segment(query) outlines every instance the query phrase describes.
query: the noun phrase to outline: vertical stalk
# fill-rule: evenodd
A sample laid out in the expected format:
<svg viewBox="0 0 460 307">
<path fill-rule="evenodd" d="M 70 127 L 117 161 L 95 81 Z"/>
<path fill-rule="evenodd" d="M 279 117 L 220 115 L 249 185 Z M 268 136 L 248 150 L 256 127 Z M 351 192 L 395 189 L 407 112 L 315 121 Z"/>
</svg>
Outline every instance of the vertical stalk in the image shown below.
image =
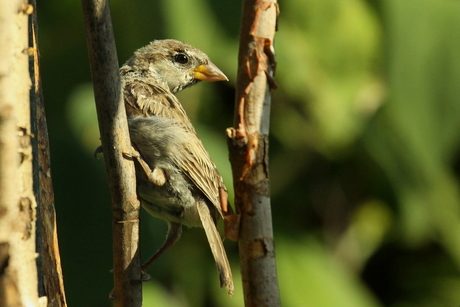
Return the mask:
<svg viewBox="0 0 460 307">
<path fill-rule="evenodd" d="M 50 154 L 48 132 L 41 82 L 37 33 L 37 21 L 36 0 L 29 0 L 30 4 L 28 9 L 31 14 L 29 18 L 29 44 L 31 48 L 29 53 L 30 57 L 29 65 L 30 77 L 32 81 L 32 86 L 30 92 L 32 134 L 36 137 L 32 138 L 33 160 L 34 192 L 37 203 L 37 251 L 40 255 L 38 258 L 38 287 L 40 296 L 46 296 L 48 301 L 47 307 L 67 307 L 66 301 L 59 249 L 54 202 L 54 193 L 52 184 Z"/>
<path fill-rule="evenodd" d="M 36 251 L 35 239 L 36 222 L 36 203 L 33 191 L 32 152 L 31 140 L 34 136 L 31 132 L 31 120 L 29 92 L 31 81 L 29 76 L 28 14 L 28 3 L 24 0 L 0 1 L 0 306 L 39 306 L 37 286 Z"/>
<path fill-rule="evenodd" d="M 280 300 L 276 269 L 274 244 L 270 203 L 270 194 L 268 164 L 268 146 L 269 120 L 271 100 L 270 89 L 276 86 L 273 77 L 275 65 L 273 42 L 278 14 L 278 6 L 276 0 L 267 1 L 257 0 L 244 0 L 240 34 L 240 40 L 238 72 L 236 94 L 235 128 L 228 128 L 230 159 L 232 164 L 235 192 L 235 205 L 240 216 L 239 239 L 240 258 L 245 302 L 245 306 L 280 306 Z"/>
<path fill-rule="evenodd" d="M 142 296 L 141 275 L 139 253 L 139 213 L 140 205 L 136 195 L 135 174 L 134 163 L 124 158 L 124 153 L 131 152 L 131 145 L 121 88 L 118 62 L 108 0 L 82 0 L 86 29 L 91 68 L 102 146 L 112 201 L 113 229 L 114 287 L 115 307 L 142 307 Z"/>
</svg>

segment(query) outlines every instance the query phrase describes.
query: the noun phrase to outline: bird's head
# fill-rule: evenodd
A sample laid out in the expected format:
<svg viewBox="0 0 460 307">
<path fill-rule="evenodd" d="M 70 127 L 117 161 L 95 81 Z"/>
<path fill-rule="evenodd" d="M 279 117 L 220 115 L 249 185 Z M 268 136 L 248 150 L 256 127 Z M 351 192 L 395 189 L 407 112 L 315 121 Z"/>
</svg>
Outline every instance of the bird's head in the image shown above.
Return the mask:
<svg viewBox="0 0 460 307">
<path fill-rule="evenodd" d="M 142 48 L 136 51 L 133 56 L 122 68 L 122 74 L 132 73 L 137 77 L 150 79 L 159 85 L 166 87 L 173 93 L 178 92 L 189 86 L 201 81 L 226 81 L 228 79 L 216 65 L 212 63 L 207 55 L 200 50 L 194 47 L 176 40 L 169 39 L 165 40 L 157 40 Z"/>
</svg>

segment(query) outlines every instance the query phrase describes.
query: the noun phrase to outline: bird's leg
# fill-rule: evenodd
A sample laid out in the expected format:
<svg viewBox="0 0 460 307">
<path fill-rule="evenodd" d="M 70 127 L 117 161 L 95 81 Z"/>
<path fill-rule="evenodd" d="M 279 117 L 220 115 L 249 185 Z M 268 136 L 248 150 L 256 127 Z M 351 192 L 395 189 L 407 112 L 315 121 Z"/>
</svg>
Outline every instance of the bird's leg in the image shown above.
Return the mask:
<svg viewBox="0 0 460 307">
<path fill-rule="evenodd" d="M 165 240 L 163 244 L 141 267 L 143 271 L 147 270 L 148 267 L 160 256 L 169 248 L 175 244 L 180 238 L 182 233 L 182 225 L 179 223 L 171 222 L 167 222 L 168 224 L 168 232 Z"/>
<path fill-rule="evenodd" d="M 168 230 L 166 238 L 162 246 L 141 266 L 141 276 L 140 281 L 147 281 L 151 279 L 151 276 L 145 272 L 153 262 L 161 256 L 167 249 L 171 247 L 180 239 L 182 232 L 182 226 L 180 223 L 170 222 L 168 220 Z M 109 299 L 115 299 L 114 290 L 112 290 L 109 295 Z M 109 271 L 113 273 L 113 270 Z"/>
<path fill-rule="evenodd" d="M 148 178 L 150 182 L 156 185 L 157 186 L 163 186 L 166 182 L 166 175 L 162 168 L 155 168 L 152 170 L 149 165 L 145 161 L 137 150 L 133 147 L 131 147 L 131 152 L 129 153 L 124 153 L 125 156 L 136 159 L 144 171 Z"/>
<path fill-rule="evenodd" d="M 145 172 L 148 177 L 152 172 L 151 168 L 150 167 L 141 156 L 139 152 L 133 147 L 131 147 L 131 152 L 127 153 L 123 153 L 126 157 L 133 158 L 135 158 L 139 163 Z"/>
</svg>

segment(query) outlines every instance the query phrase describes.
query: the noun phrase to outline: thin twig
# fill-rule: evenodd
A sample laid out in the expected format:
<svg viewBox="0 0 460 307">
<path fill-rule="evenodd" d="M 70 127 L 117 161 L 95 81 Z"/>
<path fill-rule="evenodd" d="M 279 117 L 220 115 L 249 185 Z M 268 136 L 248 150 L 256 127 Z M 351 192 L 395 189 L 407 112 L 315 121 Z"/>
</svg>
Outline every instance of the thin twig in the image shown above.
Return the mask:
<svg viewBox="0 0 460 307">
<path fill-rule="evenodd" d="M 117 307 L 132 307 L 142 306 L 141 275 L 139 253 L 139 211 L 140 205 L 136 195 L 134 163 L 124 158 L 124 153 L 130 153 L 131 147 L 126 116 L 121 91 L 118 62 L 108 0 L 82 0 L 93 81 L 100 132 L 103 152 L 105 161 L 112 201 L 113 227 L 113 244 L 114 266 L 113 270 L 115 282 L 114 295 Z"/>
</svg>

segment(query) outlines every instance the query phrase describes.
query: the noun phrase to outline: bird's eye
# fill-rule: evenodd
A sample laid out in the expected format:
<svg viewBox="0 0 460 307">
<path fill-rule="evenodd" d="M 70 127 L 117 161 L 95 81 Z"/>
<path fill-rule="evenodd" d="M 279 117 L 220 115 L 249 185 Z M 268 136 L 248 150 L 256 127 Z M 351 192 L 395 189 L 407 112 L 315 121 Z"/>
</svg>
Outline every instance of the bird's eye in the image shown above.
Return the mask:
<svg viewBox="0 0 460 307">
<path fill-rule="evenodd" d="M 181 64 L 185 64 L 188 63 L 188 59 L 187 55 L 180 53 L 176 55 L 175 56 L 175 61 Z"/>
</svg>

